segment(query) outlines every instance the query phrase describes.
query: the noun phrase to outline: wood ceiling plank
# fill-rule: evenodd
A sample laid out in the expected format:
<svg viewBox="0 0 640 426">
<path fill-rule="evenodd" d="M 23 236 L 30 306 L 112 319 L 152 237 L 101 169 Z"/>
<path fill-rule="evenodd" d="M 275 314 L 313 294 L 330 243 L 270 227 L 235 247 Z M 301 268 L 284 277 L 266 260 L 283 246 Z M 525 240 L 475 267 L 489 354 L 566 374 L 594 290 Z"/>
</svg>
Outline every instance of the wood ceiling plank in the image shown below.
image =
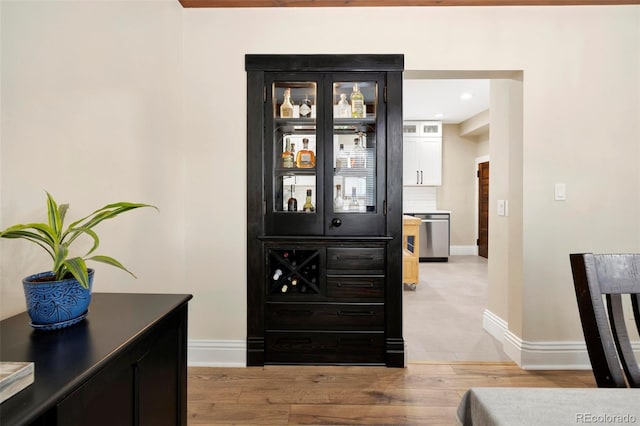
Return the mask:
<svg viewBox="0 0 640 426">
<path fill-rule="evenodd" d="M 407 6 L 528 6 L 534 5 L 539 6 L 586 5 L 617 5 L 640 4 L 640 0 L 179 0 L 183 7 L 194 8 L 200 7 L 215 8 L 278 7 L 354 7 Z"/>
</svg>

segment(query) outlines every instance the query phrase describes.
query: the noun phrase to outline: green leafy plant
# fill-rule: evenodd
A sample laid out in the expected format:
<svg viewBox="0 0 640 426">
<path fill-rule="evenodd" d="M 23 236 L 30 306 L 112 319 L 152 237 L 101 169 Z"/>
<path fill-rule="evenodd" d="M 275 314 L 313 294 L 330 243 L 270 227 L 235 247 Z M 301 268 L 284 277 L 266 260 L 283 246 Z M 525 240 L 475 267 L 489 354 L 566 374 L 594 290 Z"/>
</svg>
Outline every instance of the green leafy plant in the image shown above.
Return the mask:
<svg viewBox="0 0 640 426">
<path fill-rule="evenodd" d="M 51 257 L 53 261 L 52 271 L 57 281 L 72 276 L 86 289 L 89 285 L 88 270 L 85 262 L 90 260 L 105 263 L 124 270 L 135 278 L 135 275 L 114 258 L 102 255 L 89 256 L 98 248 L 100 240 L 93 228 L 104 220 L 111 219 L 125 212 L 142 207 L 151 207 L 159 210 L 155 206 L 147 204 L 124 202 L 109 204 L 74 222 L 65 228 L 64 220 L 70 204 L 64 204 L 58 205 L 51 195 L 47 191 L 47 207 L 48 223 L 40 223 L 18 224 L 10 227 L 0 232 L 0 237 L 15 239 L 21 238 L 32 242 L 43 248 Z M 93 245 L 85 255 L 69 258 L 69 247 L 80 235 L 87 235 L 92 239 Z"/>
</svg>

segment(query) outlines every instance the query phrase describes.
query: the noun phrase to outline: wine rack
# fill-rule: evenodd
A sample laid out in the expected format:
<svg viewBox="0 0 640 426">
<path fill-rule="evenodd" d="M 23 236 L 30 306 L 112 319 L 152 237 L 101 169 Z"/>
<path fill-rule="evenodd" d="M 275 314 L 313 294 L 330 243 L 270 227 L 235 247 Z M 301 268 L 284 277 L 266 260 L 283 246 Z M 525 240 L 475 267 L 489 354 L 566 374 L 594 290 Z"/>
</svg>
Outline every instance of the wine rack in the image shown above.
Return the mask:
<svg viewBox="0 0 640 426">
<path fill-rule="evenodd" d="M 269 266 L 268 295 L 315 294 L 320 294 L 320 289 L 319 284 L 320 256 L 318 250 L 282 249 L 273 249 L 269 251 L 269 258 L 268 262 Z"/>
</svg>

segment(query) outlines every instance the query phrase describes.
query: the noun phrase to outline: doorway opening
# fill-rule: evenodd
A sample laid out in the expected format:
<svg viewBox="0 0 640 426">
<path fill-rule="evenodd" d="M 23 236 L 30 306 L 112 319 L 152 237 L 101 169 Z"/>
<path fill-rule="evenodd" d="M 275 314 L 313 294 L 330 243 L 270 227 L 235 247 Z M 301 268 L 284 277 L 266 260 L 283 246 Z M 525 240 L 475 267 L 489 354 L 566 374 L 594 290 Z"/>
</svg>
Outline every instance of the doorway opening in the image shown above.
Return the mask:
<svg viewBox="0 0 640 426">
<path fill-rule="evenodd" d="M 486 135 L 476 139 L 485 145 L 485 151 L 467 150 L 466 155 L 470 162 L 466 167 L 468 187 L 457 193 L 447 192 L 446 185 L 461 177 L 447 175 L 448 155 L 455 154 L 464 142 L 459 141 L 460 127 L 471 125 L 482 128 L 482 123 L 448 123 L 443 119 L 443 177 L 441 187 L 432 188 L 436 203 L 435 209 L 451 211 L 451 255 L 447 263 L 420 263 L 420 279 L 415 292 L 405 291 L 403 312 L 404 320 L 404 332 L 408 362 L 455 361 L 503 361 L 511 359 L 504 353 L 502 337 L 490 332 L 484 323 L 487 313 L 491 282 L 489 271 L 491 262 L 508 262 L 503 256 L 504 250 L 500 250 L 490 257 L 490 206 L 489 189 L 496 185 L 501 189 L 509 184 L 500 181 L 506 176 L 500 174 L 489 182 L 489 155 L 493 141 L 490 124 L 514 119 L 502 108 L 497 108 L 504 113 L 502 117 L 498 117 L 491 111 L 482 112 L 477 119 L 487 118 L 486 128 L 471 136 Z M 485 79 L 492 88 L 495 81 L 516 79 L 521 81 L 521 73 L 512 71 L 503 72 L 479 71 L 405 71 L 405 90 L 412 80 L 429 80 L 436 82 L 452 79 Z M 419 117 L 404 105 L 405 120 L 438 120 L 435 116 Z M 448 202 L 439 202 L 442 194 L 442 200 L 455 200 L 465 202 L 468 210 L 462 214 L 458 205 L 452 208 Z M 510 157 L 498 156 L 498 168 L 508 168 Z M 409 191 L 415 202 L 415 187 Z M 447 146 L 452 141 L 460 144 L 455 147 Z M 458 223 L 462 215 L 465 219 L 465 223 Z M 501 318 L 508 319 L 504 314 Z"/>
</svg>

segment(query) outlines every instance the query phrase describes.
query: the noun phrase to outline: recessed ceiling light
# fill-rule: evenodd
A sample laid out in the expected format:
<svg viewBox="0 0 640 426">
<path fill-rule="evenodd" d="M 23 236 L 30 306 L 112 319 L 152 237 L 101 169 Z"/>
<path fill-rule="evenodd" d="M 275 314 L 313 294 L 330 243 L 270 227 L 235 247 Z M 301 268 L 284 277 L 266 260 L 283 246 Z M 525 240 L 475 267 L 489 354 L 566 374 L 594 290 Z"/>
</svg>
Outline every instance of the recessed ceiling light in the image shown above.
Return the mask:
<svg viewBox="0 0 640 426">
<path fill-rule="evenodd" d="M 437 113 L 433 116 L 436 118 L 440 118 L 444 117 L 444 114 L 442 113 Z"/>
<path fill-rule="evenodd" d="M 474 96 L 470 93 L 468 92 L 464 92 L 466 93 L 461 94 L 460 99 L 463 100 L 468 100 L 472 98 Z"/>
</svg>

